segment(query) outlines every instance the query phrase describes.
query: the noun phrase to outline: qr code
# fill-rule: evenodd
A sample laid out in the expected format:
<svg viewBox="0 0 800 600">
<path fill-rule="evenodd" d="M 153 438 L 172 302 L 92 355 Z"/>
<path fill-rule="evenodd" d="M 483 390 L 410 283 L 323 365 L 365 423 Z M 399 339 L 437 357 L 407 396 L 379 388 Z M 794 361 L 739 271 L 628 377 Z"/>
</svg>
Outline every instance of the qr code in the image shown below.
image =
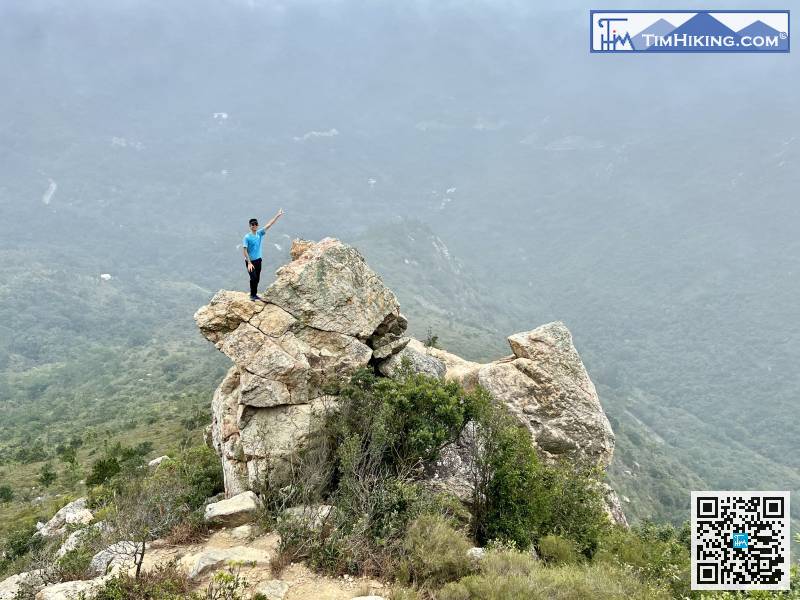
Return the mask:
<svg viewBox="0 0 800 600">
<path fill-rule="evenodd" d="M 692 530 L 691 549 L 691 589 L 698 590 L 788 590 L 790 585 L 790 492 L 744 491 L 696 491 L 691 493 L 691 526 Z"/>
</svg>

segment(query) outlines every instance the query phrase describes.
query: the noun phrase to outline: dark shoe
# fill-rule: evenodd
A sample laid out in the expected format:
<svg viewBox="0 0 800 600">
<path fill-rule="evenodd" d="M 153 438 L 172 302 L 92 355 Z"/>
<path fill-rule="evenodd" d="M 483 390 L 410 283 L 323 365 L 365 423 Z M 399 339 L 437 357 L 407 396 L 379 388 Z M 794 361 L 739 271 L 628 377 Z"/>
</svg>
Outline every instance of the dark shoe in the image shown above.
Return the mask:
<svg viewBox="0 0 800 600">
<path fill-rule="evenodd" d="M 250 296 L 250 300 L 255 302 L 255 301 L 259 300 L 263 300 L 257 295 L 253 295 L 255 296 Z"/>
</svg>

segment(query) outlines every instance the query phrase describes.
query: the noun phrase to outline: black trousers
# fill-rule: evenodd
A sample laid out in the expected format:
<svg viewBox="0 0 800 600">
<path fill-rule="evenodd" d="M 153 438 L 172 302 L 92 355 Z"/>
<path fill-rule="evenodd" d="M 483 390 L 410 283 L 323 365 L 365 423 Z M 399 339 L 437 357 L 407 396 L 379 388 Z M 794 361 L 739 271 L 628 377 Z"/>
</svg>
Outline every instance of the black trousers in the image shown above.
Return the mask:
<svg viewBox="0 0 800 600">
<path fill-rule="evenodd" d="M 253 271 L 249 272 L 250 284 L 250 293 L 251 297 L 257 295 L 257 291 L 259 283 L 262 264 L 262 258 L 251 260 L 253 267 Z M 247 261 L 245 261 L 245 265 L 247 269 Z"/>
</svg>

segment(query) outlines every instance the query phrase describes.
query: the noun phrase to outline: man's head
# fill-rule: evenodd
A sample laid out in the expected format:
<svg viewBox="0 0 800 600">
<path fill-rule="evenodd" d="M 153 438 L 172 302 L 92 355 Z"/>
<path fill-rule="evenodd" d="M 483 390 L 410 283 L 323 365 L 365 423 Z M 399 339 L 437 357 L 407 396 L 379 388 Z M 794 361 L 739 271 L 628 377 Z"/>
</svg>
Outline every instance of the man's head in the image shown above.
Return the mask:
<svg viewBox="0 0 800 600">
<path fill-rule="evenodd" d="M 258 228 L 258 220 L 254 218 L 253 218 L 249 220 L 249 224 L 251 231 L 255 232 Z"/>
</svg>

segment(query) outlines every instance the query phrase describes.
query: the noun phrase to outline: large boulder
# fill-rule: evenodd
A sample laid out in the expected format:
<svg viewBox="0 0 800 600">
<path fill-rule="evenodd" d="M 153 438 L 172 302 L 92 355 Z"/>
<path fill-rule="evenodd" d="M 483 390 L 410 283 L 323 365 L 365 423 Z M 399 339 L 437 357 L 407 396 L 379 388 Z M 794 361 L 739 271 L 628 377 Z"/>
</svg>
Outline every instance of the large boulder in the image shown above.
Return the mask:
<svg viewBox="0 0 800 600">
<path fill-rule="evenodd" d="M 36 570 L 12 575 L 0 582 L 0 600 L 15 600 L 22 597 L 29 597 L 31 592 L 35 593 L 46 585 L 43 578 L 44 570 Z"/>
<path fill-rule="evenodd" d="M 179 564 L 190 580 L 196 579 L 207 573 L 222 569 L 228 566 L 240 565 L 255 566 L 269 566 L 270 556 L 262 550 L 245 546 L 236 546 L 229 548 L 220 548 L 203 550 L 197 553 L 186 555 L 180 559 Z"/>
<path fill-rule="evenodd" d="M 407 325 L 394 295 L 368 266 L 357 250 L 335 239 L 327 238 L 317 243 L 299 240 L 293 247 L 293 261 L 278 270 L 276 280 L 264 294 L 266 302 L 252 302 L 244 292 L 220 291 L 194 315 L 203 335 L 232 360 L 233 365 L 215 393 L 212 402 L 212 424 L 208 440 L 222 459 L 226 495 L 231 496 L 255 487 L 269 469 L 296 451 L 310 433 L 317 429 L 327 411 L 335 406 L 335 399 L 325 395 L 327 382 L 369 365 L 375 344 L 381 344 L 383 357 L 401 349 L 403 342 L 399 342 Z"/>
<path fill-rule="evenodd" d="M 209 440 L 222 460 L 227 496 L 238 494 L 263 482 L 266 472 L 301 448 L 310 433 L 318 429 L 328 411 L 336 409 L 336 398 L 325 395 L 326 382 L 369 365 L 388 378 L 400 376 L 406 363 L 412 371 L 458 382 L 469 390 L 480 384 L 528 430 L 543 459 L 551 461 L 563 458 L 607 468 L 613 454 L 614 437 L 592 382 L 564 324 L 557 321 L 507 338 L 513 354 L 487 363 L 472 362 L 405 336 L 408 322 L 400 312 L 397 298 L 368 266 L 356 249 L 328 237 L 319 242 L 297 241 L 292 248 L 292 261 L 278 270 L 276 279 L 264 295 L 266 302 L 251 302 L 245 293 L 221 291 L 194 315 L 201 332 L 234 362 L 212 399 L 212 423 Z M 468 437 L 445 449 L 431 477 L 463 498 L 468 495 Z"/>
<path fill-rule="evenodd" d="M 38 529 L 38 534 L 44 537 L 58 537 L 65 533 L 67 525 L 82 525 L 90 523 L 93 519 L 93 514 L 88 508 L 88 499 L 84 497 L 71 502 L 60 509 L 48 522 Z"/>
<path fill-rule="evenodd" d="M 539 327 L 531 331 L 514 334 L 508 338 L 515 358 L 507 362 L 488 365 L 479 371 L 478 380 L 493 396 L 501 398 L 509 409 L 531 432 L 535 442 L 544 456 L 552 458 L 562 457 L 607 467 L 612 459 L 615 439 L 609 422 L 602 408 L 595 388 L 573 343 L 570 332 L 562 322 L 553 322 Z"/>
<path fill-rule="evenodd" d="M 216 526 L 237 527 L 253 521 L 256 517 L 261 507 L 261 502 L 253 491 L 247 491 L 224 500 L 206 505 L 204 515 L 204 519 L 208 524 Z"/>
<path fill-rule="evenodd" d="M 265 294 L 267 301 L 283 309 L 310 327 L 321 330 L 335 332 L 364 340 L 371 337 L 389 315 L 399 315 L 399 305 L 395 296 L 383 283 L 378 275 L 371 270 L 357 250 L 333 238 L 326 238 L 315 244 L 309 246 L 294 260 L 278 270 L 275 283 L 269 287 Z"/>
</svg>

